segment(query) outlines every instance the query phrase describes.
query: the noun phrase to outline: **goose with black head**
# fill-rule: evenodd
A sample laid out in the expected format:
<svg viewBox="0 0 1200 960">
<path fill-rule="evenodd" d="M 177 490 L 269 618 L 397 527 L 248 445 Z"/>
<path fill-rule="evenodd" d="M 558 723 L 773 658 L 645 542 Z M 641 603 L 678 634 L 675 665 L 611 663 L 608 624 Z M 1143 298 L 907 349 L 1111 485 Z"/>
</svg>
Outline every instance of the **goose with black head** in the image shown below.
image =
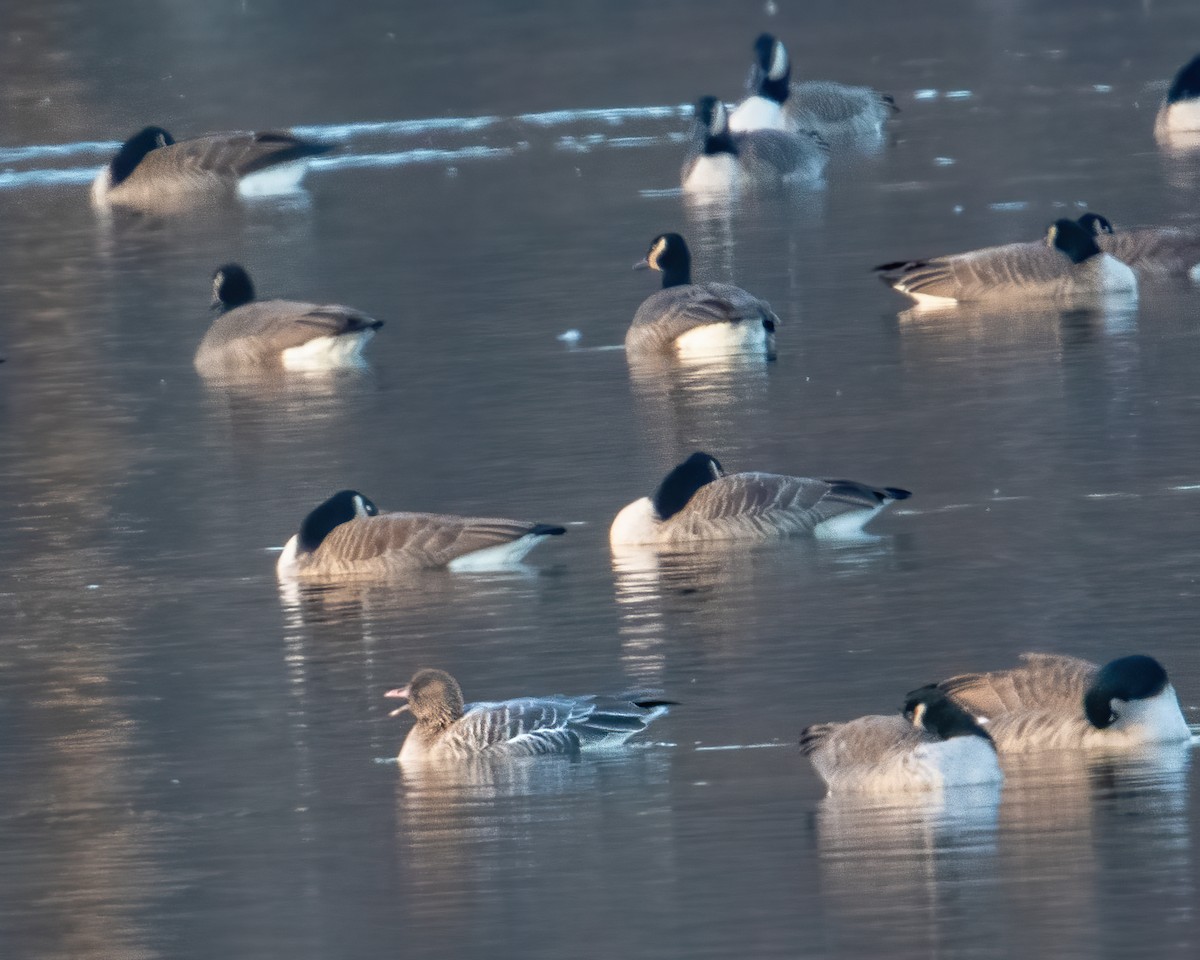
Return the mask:
<svg viewBox="0 0 1200 960">
<path fill-rule="evenodd" d="M 371 500 L 354 490 L 342 490 L 315 508 L 303 519 L 299 531 L 286 544 L 276 566 L 279 579 L 308 578 L 385 578 L 422 569 L 445 568 L 462 571 L 487 570 L 513 566 L 544 539 L 567 532 L 560 526 L 504 519 L 410 512 L 381 512 Z"/>
<path fill-rule="evenodd" d="M 610 543 L 615 547 L 642 545 L 679 545 L 726 541 L 754 542 L 798 534 L 811 534 L 819 538 L 857 537 L 865 524 L 889 503 L 912 495 L 899 488 L 876 488 L 853 481 L 816 479 L 756 472 L 726 474 L 718 460 L 708 453 L 697 451 L 669 472 L 652 495 L 635 501 L 619 511 L 610 528 Z"/>
</svg>

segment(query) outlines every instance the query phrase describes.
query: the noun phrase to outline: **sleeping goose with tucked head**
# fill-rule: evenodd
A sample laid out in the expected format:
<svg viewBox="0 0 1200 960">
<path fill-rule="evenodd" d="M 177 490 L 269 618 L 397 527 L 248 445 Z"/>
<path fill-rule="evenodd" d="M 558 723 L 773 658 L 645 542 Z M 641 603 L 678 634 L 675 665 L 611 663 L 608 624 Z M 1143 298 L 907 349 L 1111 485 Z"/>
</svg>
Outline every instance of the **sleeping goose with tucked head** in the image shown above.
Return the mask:
<svg viewBox="0 0 1200 960">
<path fill-rule="evenodd" d="M 638 309 L 625 338 L 626 351 L 629 356 L 674 353 L 684 358 L 745 352 L 773 353 L 778 319 L 768 303 L 734 285 L 717 283 L 693 283 L 691 279 L 691 256 L 686 242 L 678 233 L 667 233 L 655 237 L 645 257 L 633 269 L 652 269 L 662 273 L 662 289 L 648 297 Z"/>
<path fill-rule="evenodd" d="M 921 690 L 938 689 L 986 726 L 1000 753 L 1017 753 L 1045 749 L 1107 748 L 1117 750 L 1135 750 L 1147 744 L 1188 741 L 1191 735 L 1164 667 L 1154 658 L 1142 655 L 1124 656 L 1101 666 L 1074 657 L 1029 653 L 1022 655 L 1022 666 L 1007 670 L 956 676 Z"/>
<path fill-rule="evenodd" d="M 852 792 L 882 793 L 939 790 L 950 787 L 1001 782 L 1003 776 L 998 763 L 996 747 L 986 731 L 970 715 L 938 690 L 927 688 L 910 695 L 900 715 L 870 715 L 844 723 L 826 723 L 807 727 L 801 734 L 800 747 L 832 794 Z"/>
<path fill-rule="evenodd" d="M 884 122 L 897 110 L 893 99 L 865 86 L 850 86 L 829 81 L 808 81 L 790 84 L 790 62 L 785 46 L 772 35 L 764 33 L 754 43 L 754 59 L 748 83 L 751 93 L 730 115 L 729 128 L 735 132 L 770 129 L 796 132 L 802 130 L 812 131 L 823 137 L 880 136 Z"/>
<path fill-rule="evenodd" d="M 730 130 L 727 111 L 723 103 L 713 96 L 699 98 L 694 108 L 693 140 L 680 173 L 684 192 L 713 197 L 734 196 L 743 190 L 788 182 L 819 179 L 825 167 L 828 156 L 828 145 L 817 135 L 809 131 L 791 132 L 771 129 L 755 130 L 737 133 Z"/>
<path fill-rule="evenodd" d="M 854 481 L 814 479 L 754 472 L 726 474 L 715 457 L 698 451 L 669 472 L 652 496 L 633 501 L 618 513 L 609 531 L 612 546 L 692 544 L 721 541 L 760 541 L 789 535 L 810 533 L 818 537 L 861 536 L 862 526 L 892 501 L 909 497 L 909 491 L 893 488 L 877 489 Z"/>
<path fill-rule="evenodd" d="M 214 272 L 212 308 L 223 311 L 200 342 L 193 363 L 201 375 L 212 376 L 279 370 L 313 370 L 362 365 L 361 351 L 383 323 L 351 307 L 334 304 L 320 304 L 283 300 L 257 300 L 252 282 L 246 271 L 238 264 L 225 264 Z"/>
<path fill-rule="evenodd" d="M 1187 277 L 1200 282 L 1200 231 L 1178 227 L 1145 227 L 1116 231 L 1104 216 L 1088 211 L 1076 221 L 1093 235 L 1098 246 L 1104 251 L 1130 267 L 1138 276 L 1144 278 Z"/>
<path fill-rule="evenodd" d="M 1197 55 L 1177 72 L 1156 115 L 1155 136 L 1160 143 L 1170 146 L 1174 137 L 1181 134 L 1184 139 L 1179 145 L 1186 146 L 1198 145 L 1197 135 L 1200 135 L 1200 55 Z"/>
<path fill-rule="evenodd" d="M 508 566 L 519 562 L 531 549 L 547 537 L 565 534 L 564 527 L 504 519 L 464 517 L 455 515 L 400 512 L 381 513 L 373 502 L 354 490 L 342 490 L 318 506 L 303 520 L 298 533 L 288 541 L 276 565 L 279 578 L 328 578 L 351 577 L 382 578 L 421 569 L 482 570 Z"/>
<path fill-rule="evenodd" d="M 1113 293 L 1136 295 L 1138 282 L 1131 268 L 1101 250 L 1092 234 L 1073 220 L 1059 218 L 1048 230 L 1043 244 L 1016 243 L 924 260 L 891 262 L 875 268 L 885 283 L 915 300 L 920 307 L 945 307 L 964 302 L 1033 298 L 1063 301 L 1085 301 Z"/>
<path fill-rule="evenodd" d="M 151 212 L 176 212 L 200 204 L 232 198 L 237 194 L 251 195 L 296 189 L 306 170 L 308 159 L 332 150 L 332 146 L 303 140 L 285 132 L 211 134 L 178 142 L 163 128 L 150 126 L 131 136 L 93 181 L 91 196 L 93 204 L 101 208 L 120 207 Z"/>
<path fill-rule="evenodd" d="M 469 704 L 464 704 L 461 688 L 451 675 L 435 668 L 419 670 L 406 686 L 387 692 L 386 697 L 408 701 L 390 713 L 393 717 L 408 710 L 416 722 L 404 741 L 398 757 L 400 764 L 459 761 L 476 756 L 503 758 L 553 754 L 573 755 L 585 750 L 600 750 L 616 747 L 644 729 L 676 702 L 635 694 L 628 696 L 551 696 Z"/>
</svg>

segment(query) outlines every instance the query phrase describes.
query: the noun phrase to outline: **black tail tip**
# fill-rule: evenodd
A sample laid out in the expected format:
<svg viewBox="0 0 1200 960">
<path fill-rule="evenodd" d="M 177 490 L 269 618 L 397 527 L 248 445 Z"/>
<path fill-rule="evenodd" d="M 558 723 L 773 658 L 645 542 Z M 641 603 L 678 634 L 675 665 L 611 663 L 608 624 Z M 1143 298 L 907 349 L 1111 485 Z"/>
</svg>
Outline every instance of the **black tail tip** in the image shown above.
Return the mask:
<svg viewBox="0 0 1200 960">
<path fill-rule="evenodd" d="M 893 488 L 889 487 L 883 489 L 886 495 L 893 500 L 903 500 L 913 496 L 910 491 L 899 488 Z"/>
<path fill-rule="evenodd" d="M 529 532 L 530 535 L 539 536 L 556 536 L 565 534 L 567 532 L 565 527 L 538 523 Z"/>
</svg>

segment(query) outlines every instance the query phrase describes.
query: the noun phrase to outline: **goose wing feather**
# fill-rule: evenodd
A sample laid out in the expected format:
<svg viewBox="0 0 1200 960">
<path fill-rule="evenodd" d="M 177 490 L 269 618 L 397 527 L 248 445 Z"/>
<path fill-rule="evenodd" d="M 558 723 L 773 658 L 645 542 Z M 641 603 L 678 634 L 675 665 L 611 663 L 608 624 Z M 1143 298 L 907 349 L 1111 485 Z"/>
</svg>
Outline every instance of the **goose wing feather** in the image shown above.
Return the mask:
<svg viewBox="0 0 1200 960">
<path fill-rule="evenodd" d="M 332 304 L 325 305 L 279 300 L 250 303 L 227 312 L 216 319 L 201 342 L 198 352 L 198 363 L 219 353 L 221 361 L 254 365 L 278 363 L 281 351 L 304 345 L 314 339 L 361 331 L 378 326 L 379 322 L 352 307 Z"/>
<path fill-rule="evenodd" d="M 279 132 L 247 133 L 209 135 L 185 140 L 153 150 L 145 155 L 131 174 L 130 179 L 144 177 L 185 177 L 194 179 L 215 178 L 235 180 L 272 166 L 328 152 L 331 146 L 305 141 L 286 133 Z"/>
<path fill-rule="evenodd" d="M 897 110 L 894 101 L 870 87 L 846 85 L 830 81 L 804 81 L 792 84 L 784 108 L 790 120 L 800 126 L 843 126 L 862 120 L 872 124 L 880 123 Z"/>
<path fill-rule="evenodd" d="M 1139 228 L 1098 235 L 1096 241 L 1102 250 L 1136 270 L 1158 275 L 1185 275 L 1200 263 L 1200 232 L 1176 227 Z"/>
<path fill-rule="evenodd" d="M 1022 666 L 1007 670 L 961 675 L 940 682 L 936 685 L 965 709 L 977 716 L 994 720 L 1012 713 L 1047 714 L 1082 717 L 1083 695 L 1099 669 L 1096 665 L 1078 658 L 1057 655 L 1025 653 L 1021 656 Z"/>
<path fill-rule="evenodd" d="M 713 324 L 747 322 L 776 324 L 780 321 L 768 303 L 734 285 L 717 283 L 683 284 L 661 290 L 646 299 L 636 313 L 626 337 L 626 348 L 632 350 L 664 350 L 682 335 L 696 328 Z"/>
<path fill-rule="evenodd" d="M 691 536 L 719 538 L 722 531 L 727 535 L 736 529 L 739 536 L 751 537 L 776 533 L 811 530 L 824 521 L 850 511 L 878 507 L 882 501 L 880 497 L 868 497 L 866 493 L 870 488 L 817 479 L 751 472 L 726 475 L 700 488 L 689 501 L 686 508 L 666 522 L 687 524 Z"/>
<path fill-rule="evenodd" d="M 329 533 L 316 552 L 317 556 L 329 557 L 335 563 L 354 564 L 379 559 L 404 568 L 440 567 L 465 554 L 509 543 L 538 530 L 541 524 L 497 518 L 476 518 L 439 514 L 389 512 L 340 524 Z"/>
<path fill-rule="evenodd" d="M 878 268 L 885 282 L 902 292 L 965 301 L 985 298 L 1001 288 L 1021 289 L 1056 283 L 1068 275 L 1071 264 L 1062 254 L 1040 242 L 1024 242 L 991 247 L 965 253 L 922 260 L 891 264 Z"/>
<path fill-rule="evenodd" d="M 749 174 L 758 179 L 809 177 L 819 174 L 825 163 L 829 149 L 824 140 L 811 131 L 803 130 L 795 133 L 765 129 L 744 132 L 734 136 L 738 158 Z"/>
<path fill-rule="evenodd" d="M 579 707 L 569 698 L 551 697 L 547 698 L 528 698 L 499 702 L 476 703 L 469 705 L 463 717 L 458 720 L 442 739 L 439 748 L 464 753 L 501 751 L 518 755 L 576 752 L 580 745 L 579 738 L 569 726 Z"/>
</svg>

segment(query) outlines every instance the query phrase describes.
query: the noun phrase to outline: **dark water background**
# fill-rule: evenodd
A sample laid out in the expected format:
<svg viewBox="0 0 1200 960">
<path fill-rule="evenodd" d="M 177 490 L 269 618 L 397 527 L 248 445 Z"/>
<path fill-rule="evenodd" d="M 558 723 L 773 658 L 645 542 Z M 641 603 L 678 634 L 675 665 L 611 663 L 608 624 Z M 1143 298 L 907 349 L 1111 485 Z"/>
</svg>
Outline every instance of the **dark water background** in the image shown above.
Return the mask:
<svg viewBox="0 0 1200 960">
<path fill-rule="evenodd" d="M 1166 662 L 1192 721 L 1200 704 L 1200 485 L 1197 291 L 1180 283 L 1144 288 L 1136 311 L 973 311 L 919 319 L 868 274 L 873 263 L 1037 236 L 1051 219 L 1093 207 L 1120 224 L 1196 221 L 1200 160 L 1163 155 L 1151 139 L 1154 110 L 1173 71 L 1196 52 L 1200 13 L 1195 3 L 778 3 L 586 3 L 7 3 L 0 19 L 0 473 L 0 954 L 17 958 L 400 957 L 1181 957 L 1200 951 L 1197 776 L 1187 752 L 1125 764 L 1048 758 L 1013 769 L 1003 793 L 878 808 L 831 802 L 793 744 L 805 723 L 893 710 L 909 687 L 961 670 L 1004 667 L 1029 648 L 1102 659 L 1141 650 Z M 902 106 L 878 155 L 836 154 L 823 190 L 747 201 L 722 216 L 687 208 L 676 192 L 684 120 L 673 108 L 702 94 L 738 95 L 753 35 L 769 27 L 788 43 L 797 75 L 874 85 Z M 476 698 L 658 686 L 683 703 L 641 745 L 613 758 L 514 766 L 453 781 L 406 781 L 391 762 L 407 724 L 387 719 L 382 693 L 427 664 L 451 669 Z M 915 491 L 874 525 L 879 541 L 842 546 L 801 541 L 670 562 L 609 554 L 607 522 L 694 448 L 710 449 L 730 468 L 851 477 Z M 422 575 L 407 583 L 295 594 L 277 588 L 273 554 L 316 501 L 349 485 L 386 507 L 506 515 L 571 524 L 570 535 L 531 554 L 529 572 L 489 576 Z M 180 219 L 96 218 L 85 185 L 114 142 L 149 122 L 176 133 L 296 125 L 346 144 L 308 177 L 306 196 Z M 224 388 L 201 382 L 190 360 L 207 323 L 210 272 L 228 259 L 245 263 L 263 294 L 352 303 L 385 320 L 366 373 Z M 771 301 L 783 320 L 776 364 L 632 371 L 616 345 L 652 280 L 628 267 L 667 228 L 691 238 L 699 276 L 733 280 Z M 348 123 L 443 120 L 366 130 Z M 579 350 L 556 338 L 580 330 Z"/>
</svg>

